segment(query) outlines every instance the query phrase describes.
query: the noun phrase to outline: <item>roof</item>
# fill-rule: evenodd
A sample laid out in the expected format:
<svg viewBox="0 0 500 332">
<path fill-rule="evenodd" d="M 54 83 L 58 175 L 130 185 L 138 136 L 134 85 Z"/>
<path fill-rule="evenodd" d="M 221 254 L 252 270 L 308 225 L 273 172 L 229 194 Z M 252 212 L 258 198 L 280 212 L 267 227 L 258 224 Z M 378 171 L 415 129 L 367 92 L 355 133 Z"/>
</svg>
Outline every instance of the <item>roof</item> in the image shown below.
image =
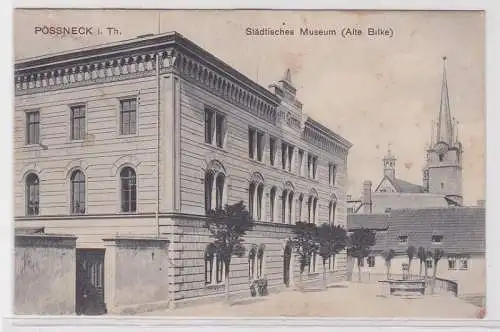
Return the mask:
<svg viewBox="0 0 500 332">
<path fill-rule="evenodd" d="M 380 214 L 369 217 L 353 218 L 360 215 L 348 216 L 348 230 L 363 226 L 377 231 L 377 243 L 371 250 L 377 251 L 388 249 L 393 249 L 400 254 L 404 254 L 408 246 L 423 247 L 427 249 L 442 248 L 446 254 L 485 254 L 485 209 L 478 207 L 450 207 L 444 208 L 410 209 L 392 210 L 390 214 L 386 216 Z M 399 236 L 408 236 L 407 244 L 400 244 Z M 432 243 L 433 236 L 442 236 L 441 243 Z M 378 231 L 385 221 L 387 220 L 388 227 L 386 231 Z"/>
<path fill-rule="evenodd" d="M 374 230 L 378 230 L 387 229 L 388 225 L 388 214 L 349 214 L 347 217 L 347 229 L 352 230 L 362 228 L 369 228 Z"/>
<path fill-rule="evenodd" d="M 397 178 L 392 180 L 392 182 L 395 186 L 398 191 L 404 193 L 424 193 L 424 187 L 420 185 L 414 184 Z"/>
<path fill-rule="evenodd" d="M 393 186 L 397 192 L 402 193 L 425 193 L 424 187 L 420 185 L 415 184 L 399 179 L 395 178 L 393 179 L 386 175 L 384 175 L 384 176 L 375 190 L 375 192 L 378 191 L 379 187 L 380 187 L 384 180 L 388 180 Z"/>
</svg>

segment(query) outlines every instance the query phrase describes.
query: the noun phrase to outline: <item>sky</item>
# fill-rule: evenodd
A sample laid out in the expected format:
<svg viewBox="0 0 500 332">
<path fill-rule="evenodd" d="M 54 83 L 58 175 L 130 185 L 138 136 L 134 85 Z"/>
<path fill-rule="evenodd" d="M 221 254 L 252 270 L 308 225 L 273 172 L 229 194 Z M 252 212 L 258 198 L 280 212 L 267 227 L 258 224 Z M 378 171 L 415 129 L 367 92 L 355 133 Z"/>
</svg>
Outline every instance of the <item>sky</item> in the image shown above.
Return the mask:
<svg viewBox="0 0 500 332">
<path fill-rule="evenodd" d="M 376 186 L 383 176 L 382 160 L 390 144 L 392 153 L 397 157 L 396 177 L 418 184 L 422 183 L 422 170 L 425 160 L 425 150 L 431 136 L 431 122 L 438 118 L 442 72 L 442 57 L 447 56 L 447 73 L 452 115 L 460 122 L 459 137 L 464 147 L 463 170 L 463 191 L 465 204 L 472 204 L 485 197 L 485 19 L 482 12 L 378 11 L 318 11 L 194 10 L 190 11 L 172 10 L 18 10 L 14 17 L 14 50 L 16 59 L 128 39 L 150 33 L 177 31 L 264 87 L 281 79 L 287 68 L 291 68 L 292 80 L 297 89 L 297 97 L 303 104 L 304 112 L 353 143 L 348 159 L 348 193 L 359 197 L 363 180 L 371 180 Z M 103 35 L 54 36 L 35 33 L 36 26 L 89 26 L 104 31 Z M 295 28 L 295 36 L 249 36 L 244 32 L 249 28 Z M 299 36 L 300 27 L 336 29 L 336 36 Z M 369 27 L 392 30 L 392 37 L 368 36 L 366 32 Z M 364 35 L 342 38 L 342 28 L 362 29 Z M 119 33 L 109 35 L 105 27 L 115 27 Z"/>
</svg>

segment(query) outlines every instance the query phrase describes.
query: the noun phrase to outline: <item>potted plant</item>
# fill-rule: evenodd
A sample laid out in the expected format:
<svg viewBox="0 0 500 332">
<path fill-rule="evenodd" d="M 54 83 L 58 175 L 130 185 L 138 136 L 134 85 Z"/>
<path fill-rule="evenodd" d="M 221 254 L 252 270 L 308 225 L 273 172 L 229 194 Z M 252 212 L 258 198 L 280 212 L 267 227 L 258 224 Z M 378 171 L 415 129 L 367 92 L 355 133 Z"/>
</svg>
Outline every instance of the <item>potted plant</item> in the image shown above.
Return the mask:
<svg viewBox="0 0 500 332">
<path fill-rule="evenodd" d="M 267 285 L 267 279 L 263 278 L 257 280 L 257 286 L 258 292 L 260 296 L 265 296 L 268 294 Z"/>
<path fill-rule="evenodd" d="M 257 284 L 256 280 L 252 279 L 251 281 L 250 279 L 249 285 L 250 283 L 250 288 L 251 296 L 254 297 L 257 295 Z"/>
</svg>

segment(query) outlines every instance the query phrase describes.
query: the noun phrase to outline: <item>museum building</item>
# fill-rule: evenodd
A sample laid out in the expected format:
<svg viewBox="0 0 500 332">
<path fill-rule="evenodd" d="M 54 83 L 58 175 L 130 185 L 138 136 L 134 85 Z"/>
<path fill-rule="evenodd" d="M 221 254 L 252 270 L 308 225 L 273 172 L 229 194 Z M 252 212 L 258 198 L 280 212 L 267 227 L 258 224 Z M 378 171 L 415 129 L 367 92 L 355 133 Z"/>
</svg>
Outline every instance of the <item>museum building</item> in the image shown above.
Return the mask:
<svg viewBox="0 0 500 332">
<path fill-rule="evenodd" d="M 15 185 L 16 269 L 15 312 L 37 314 L 88 313 L 89 309 L 118 313 L 221 299 L 224 293 L 223 266 L 210 246 L 211 239 L 205 224 L 207 211 L 243 200 L 256 224 L 245 238 L 246 256 L 232 258 L 229 289 L 236 296 L 249 296 L 249 280 L 266 278 L 270 292 L 292 287 L 300 271 L 291 251 L 292 226 L 296 221 L 346 225 L 347 154 L 352 144 L 305 114 L 288 70 L 280 81 L 265 88 L 176 32 L 19 60 L 15 63 Z M 342 280 L 346 275 L 346 255 L 344 251 L 330 264 L 329 281 Z M 321 279 L 318 259 L 306 269 L 307 280 Z"/>
</svg>

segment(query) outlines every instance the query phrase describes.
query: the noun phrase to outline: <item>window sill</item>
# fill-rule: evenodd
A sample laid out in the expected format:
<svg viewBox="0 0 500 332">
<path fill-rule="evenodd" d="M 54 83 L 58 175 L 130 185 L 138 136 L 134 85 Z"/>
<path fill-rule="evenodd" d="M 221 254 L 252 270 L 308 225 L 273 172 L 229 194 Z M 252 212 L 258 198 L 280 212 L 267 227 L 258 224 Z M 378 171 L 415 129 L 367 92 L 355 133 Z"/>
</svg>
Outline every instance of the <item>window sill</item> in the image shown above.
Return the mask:
<svg viewBox="0 0 500 332">
<path fill-rule="evenodd" d="M 123 134 L 119 134 L 118 133 L 117 138 L 120 139 L 135 138 L 139 136 L 139 134 L 137 133 L 128 135 Z"/>
<path fill-rule="evenodd" d="M 216 145 L 205 142 L 203 144 L 207 147 L 212 149 L 218 151 L 222 152 L 227 153 L 226 146 L 224 143 L 223 147 L 219 147 Z"/>
<path fill-rule="evenodd" d="M 42 146 L 39 144 L 26 144 L 21 148 L 28 150 L 39 150 L 37 151 L 43 150 Z"/>
<path fill-rule="evenodd" d="M 224 283 L 224 281 L 220 282 L 222 283 L 216 284 L 205 284 L 205 289 L 212 290 L 223 290 L 225 288 Z"/>
</svg>

